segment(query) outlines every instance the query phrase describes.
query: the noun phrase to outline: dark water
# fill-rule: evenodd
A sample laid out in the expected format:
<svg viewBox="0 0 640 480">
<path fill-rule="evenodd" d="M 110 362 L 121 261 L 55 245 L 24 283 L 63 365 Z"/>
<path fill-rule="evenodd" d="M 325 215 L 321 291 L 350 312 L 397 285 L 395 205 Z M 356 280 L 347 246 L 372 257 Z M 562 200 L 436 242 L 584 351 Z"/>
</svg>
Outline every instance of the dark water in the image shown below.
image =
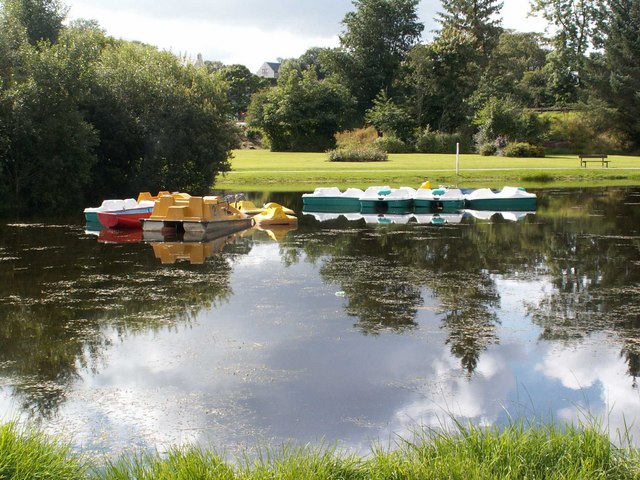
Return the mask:
<svg viewBox="0 0 640 480">
<path fill-rule="evenodd" d="M 83 224 L 12 222 L 0 225 L 0 411 L 3 419 L 36 419 L 46 431 L 70 435 L 79 449 L 110 453 L 198 442 L 231 452 L 266 443 L 329 442 L 364 453 L 376 439 L 386 444 L 420 426 L 447 427 L 455 418 L 483 425 L 503 424 L 509 417 L 560 422 L 600 417 L 615 440 L 619 429 L 629 428 L 638 439 L 640 399 L 636 378 L 640 369 L 640 189 L 540 190 L 538 212 L 528 215 L 458 216 L 351 219 L 336 215 L 301 215 L 296 231 L 248 231 L 207 244 L 165 244 L 89 233 Z M 301 210 L 300 195 L 284 194 L 267 198 Z"/>
</svg>

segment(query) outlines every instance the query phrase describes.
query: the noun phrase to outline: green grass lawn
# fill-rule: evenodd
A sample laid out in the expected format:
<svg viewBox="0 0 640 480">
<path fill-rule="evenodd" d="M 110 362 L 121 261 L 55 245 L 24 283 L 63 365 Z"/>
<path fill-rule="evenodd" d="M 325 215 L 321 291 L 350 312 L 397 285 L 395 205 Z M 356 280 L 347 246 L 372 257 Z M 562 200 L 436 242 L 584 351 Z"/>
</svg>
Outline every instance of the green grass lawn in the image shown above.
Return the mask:
<svg viewBox="0 0 640 480">
<path fill-rule="evenodd" d="M 319 186 L 356 187 L 365 188 L 370 185 L 383 184 L 395 187 L 403 185 L 418 187 L 427 178 L 434 184 L 443 184 L 464 187 L 500 187 L 506 184 L 531 188 L 548 187 L 636 185 L 640 184 L 640 157 L 615 155 L 609 156 L 609 168 L 603 168 L 599 163 L 589 163 L 586 168 L 581 168 L 578 155 L 562 155 L 533 158 L 486 157 L 473 154 L 460 155 L 458 165 L 454 154 L 390 154 L 388 162 L 329 162 L 325 153 L 307 153 L 273 152 L 262 150 L 235 150 L 232 162 L 232 171 L 217 179 L 216 188 L 251 190 L 294 191 L 307 191 Z"/>
<path fill-rule="evenodd" d="M 522 424 L 512 424 L 501 430 L 462 426 L 449 432 L 417 431 L 413 439 L 399 440 L 397 448 L 387 449 L 374 445 L 369 455 L 363 458 L 322 445 L 301 447 L 281 446 L 264 446 L 255 460 L 248 457 L 229 461 L 213 450 L 187 446 L 173 448 L 164 454 L 140 453 L 132 452 L 114 460 L 92 460 L 70 450 L 64 440 L 47 437 L 35 429 L 23 430 L 11 424 L 0 427 L 0 479 L 13 480 L 177 480 L 181 479 L 240 480 L 336 480 L 439 479 L 447 478 L 466 479 L 598 479 L 613 478 L 622 480 L 639 478 L 638 450 L 628 445 L 616 447 L 598 425 L 528 427 Z"/>
</svg>

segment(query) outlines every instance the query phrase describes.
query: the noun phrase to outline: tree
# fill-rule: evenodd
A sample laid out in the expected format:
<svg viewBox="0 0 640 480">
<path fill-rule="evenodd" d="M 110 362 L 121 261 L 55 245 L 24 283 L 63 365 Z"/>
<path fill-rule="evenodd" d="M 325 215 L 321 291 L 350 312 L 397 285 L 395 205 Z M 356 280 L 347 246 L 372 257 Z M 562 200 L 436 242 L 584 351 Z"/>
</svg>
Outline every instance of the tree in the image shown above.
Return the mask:
<svg viewBox="0 0 640 480">
<path fill-rule="evenodd" d="M 545 123 L 534 113 L 523 108 L 521 104 L 509 97 L 504 98 L 491 97 L 476 113 L 474 123 L 480 128 L 475 137 L 478 148 L 487 143 L 494 143 L 502 149 L 508 142 L 526 142 L 535 144 L 540 142 L 547 128 Z"/>
<path fill-rule="evenodd" d="M 482 75 L 478 88 L 474 94 L 473 99 L 473 105 L 482 105 L 491 97 L 505 96 L 510 95 L 525 105 L 536 108 L 552 104 L 553 100 L 548 90 L 544 70 L 547 60 L 548 49 L 544 47 L 544 41 L 542 35 L 535 33 L 520 33 L 509 31 L 502 34 L 490 60 Z"/>
<path fill-rule="evenodd" d="M 222 67 L 214 73 L 214 79 L 224 82 L 227 86 L 227 96 L 232 109 L 238 119 L 247 111 L 252 95 L 262 88 L 266 87 L 269 84 L 263 79 L 252 73 L 245 66 L 236 64 Z"/>
<path fill-rule="evenodd" d="M 635 148 L 640 148 L 640 4 L 635 0 L 608 0 L 609 19 L 608 17 L 609 31 L 605 44 L 603 81 L 599 83 L 598 95 L 617 110 L 619 120 L 618 124 L 620 129 L 625 132 Z"/>
<path fill-rule="evenodd" d="M 602 28 L 604 19 L 606 15 L 602 6 L 604 2 L 597 0 L 531 0 L 531 13 L 540 15 L 552 25 L 556 27 L 556 31 L 553 41 L 555 47 L 560 50 L 566 51 L 569 58 L 579 62 L 584 56 L 589 48 L 602 46 L 604 29 Z"/>
<path fill-rule="evenodd" d="M 25 30 L 29 43 L 35 45 L 42 40 L 52 44 L 56 42 L 60 33 L 64 28 L 62 23 L 66 16 L 68 9 L 59 0 L 3 0 L 3 16 L 15 19 Z"/>
<path fill-rule="evenodd" d="M 486 64 L 502 33 L 501 20 L 498 16 L 504 3 L 493 0 L 442 0 L 443 12 L 439 12 L 437 21 L 442 25 L 442 31 L 450 30 L 468 33 L 473 40 L 473 44 L 480 54 L 481 64 Z"/>
<path fill-rule="evenodd" d="M 335 146 L 334 134 L 350 126 L 351 112 L 353 110 L 354 102 L 347 88 L 331 77 L 320 81 L 314 67 L 302 72 L 294 68 L 281 71 L 276 87 L 260 92 L 253 97 L 249 110 L 249 124 L 260 128 L 265 132 L 273 151 L 324 151 Z"/>
<path fill-rule="evenodd" d="M 412 47 L 416 45 L 424 28 L 423 24 L 418 21 L 416 9 L 419 0 L 353 0 L 356 11 L 347 13 L 342 22 L 346 29 L 340 37 L 341 50 L 345 55 L 338 54 L 334 57 L 333 66 L 351 87 L 352 93 L 358 101 L 358 109 L 361 114 L 372 105 L 373 100 L 381 90 L 389 90 L 400 65 Z"/>
<path fill-rule="evenodd" d="M 21 49 L 18 81 L 13 82 L 0 92 L 0 108 L 2 112 L 0 143 L 4 143 L 4 148 L 0 148 L 0 178 L 10 196 L 7 203 L 15 205 L 18 210 L 35 211 L 61 211 L 82 203 L 84 189 L 89 181 L 91 168 L 96 160 L 92 150 L 97 141 L 95 130 L 85 119 L 78 102 L 86 92 L 86 65 L 78 61 L 77 51 L 62 44 L 40 49 L 25 44 Z"/>
<path fill-rule="evenodd" d="M 91 103 L 87 107 L 89 120 L 100 133 L 100 143 L 97 149 L 98 162 L 93 171 L 92 191 L 103 196 L 121 196 L 140 191 L 181 190 L 194 194 L 209 193 L 218 173 L 229 170 L 229 152 L 236 144 L 237 138 L 233 122 L 229 119 L 231 111 L 227 100 L 226 85 L 212 77 L 206 70 L 184 65 L 173 55 L 142 44 L 127 42 L 116 42 L 102 51 Z"/>
<path fill-rule="evenodd" d="M 602 46 L 603 34 L 607 29 L 605 26 L 606 10 L 600 0 L 531 0 L 531 13 L 540 15 L 556 28 L 551 42 L 555 51 L 551 54 L 546 71 L 557 101 L 561 103 L 572 103 L 578 99 L 578 93 L 585 66 L 586 54 L 589 49 Z"/>
<path fill-rule="evenodd" d="M 473 39 L 465 33 L 448 29 L 431 43 L 415 47 L 411 52 L 407 62 L 411 73 L 405 78 L 414 90 L 415 115 L 418 125 L 424 127 L 429 126 L 435 130 L 453 132 L 467 125 L 471 113 L 469 99 L 477 85 L 479 67 L 477 61 L 478 53 L 475 49 Z"/>
<path fill-rule="evenodd" d="M 396 137 L 406 142 L 410 139 L 415 123 L 412 118 L 411 115 L 397 105 L 382 91 L 374 101 L 373 105 L 366 113 L 365 119 L 368 124 L 374 126 L 379 133 Z"/>
</svg>

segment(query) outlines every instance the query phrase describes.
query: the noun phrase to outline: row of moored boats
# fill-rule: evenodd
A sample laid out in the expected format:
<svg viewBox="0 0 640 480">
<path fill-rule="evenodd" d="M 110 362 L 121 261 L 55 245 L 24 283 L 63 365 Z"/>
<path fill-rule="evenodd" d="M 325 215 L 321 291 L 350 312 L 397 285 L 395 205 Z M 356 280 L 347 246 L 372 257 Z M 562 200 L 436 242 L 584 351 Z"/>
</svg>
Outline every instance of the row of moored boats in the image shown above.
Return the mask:
<svg viewBox="0 0 640 480">
<path fill-rule="evenodd" d="M 140 229 L 144 231 L 153 232 L 201 234 L 224 234 L 249 228 L 254 225 L 268 226 L 273 225 L 293 225 L 297 223 L 297 219 L 291 210 L 276 203 L 271 203 L 259 209 L 249 202 L 213 196 L 192 196 L 186 193 L 159 192 L 155 197 L 147 192 L 141 192 L 137 198 L 104 200 L 100 206 L 85 208 L 84 213 L 87 224 L 116 229 Z"/>
<path fill-rule="evenodd" d="M 430 188 L 429 182 L 425 182 L 419 189 L 409 187 L 391 188 L 387 186 L 372 186 L 366 189 L 348 188 L 343 192 L 335 187 L 326 187 L 316 188 L 313 193 L 303 194 L 303 207 L 306 212 L 393 212 L 422 211 L 452 211 L 464 209 L 502 211 L 535 211 L 537 206 L 537 197 L 523 188 L 506 186 L 499 191 L 483 188 L 472 190 L 446 187 Z"/>
</svg>

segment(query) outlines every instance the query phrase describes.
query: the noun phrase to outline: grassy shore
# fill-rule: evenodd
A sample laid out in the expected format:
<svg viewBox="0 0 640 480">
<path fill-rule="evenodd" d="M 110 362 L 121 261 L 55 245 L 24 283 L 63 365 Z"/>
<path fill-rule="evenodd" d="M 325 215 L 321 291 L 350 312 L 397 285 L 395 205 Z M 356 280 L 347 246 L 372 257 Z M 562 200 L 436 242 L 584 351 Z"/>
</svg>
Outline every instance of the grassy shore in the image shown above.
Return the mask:
<svg viewBox="0 0 640 480">
<path fill-rule="evenodd" d="M 335 448 L 317 447 L 267 449 L 256 457 L 230 461 L 213 452 L 195 448 L 175 449 L 163 455 L 137 454 L 98 464 L 70 451 L 66 443 L 50 439 L 33 430 L 18 429 L 13 423 L 0 427 L 0 480 L 30 479 L 69 480 L 124 480 L 223 479 L 227 480 L 306 479 L 378 480 L 389 479 L 547 479 L 635 479 L 640 478 L 639 451 L 630 447 L 614 447 L 608 437 L 595 425 L 580 427 L 526 427 L 522 424 L 514 424 L 502 430 L 460 426 L 454 433 L 425 432 L 418 434 L 410 441 L 403 441 L 394 449 L 373 448 L 369 456 L 363 457 L 342 453 Z"/>
<path fill-rule="evenodd" d="M 593 186 L 624 186 L 640 184 L 640 157 L 609 155 L 609 168 L 604 168 L 598 163 L 591 163 L 581 169 L 578 155 L 563 155 L 534 158 L 485 157 L 478 155 L 460 155 L 458 163 L 455 155 L 437 154 L 391 154 L 388 162 L 329 162 L 325 153 L 295 153 L 271 152 L 264 150 L 235 150 L 232 162 L 232 171 L 217 179 L 216 188 L 250 191 L 307 191 L 319 186 L 355 187 L 364 188 L 370 185 L 411 186 L 417 187 L 427 178 L 435 185 L 442 184 L 464 187 L 500 187 L 506 185 L 522 186 L 527 188 Z"/>
</svg>

